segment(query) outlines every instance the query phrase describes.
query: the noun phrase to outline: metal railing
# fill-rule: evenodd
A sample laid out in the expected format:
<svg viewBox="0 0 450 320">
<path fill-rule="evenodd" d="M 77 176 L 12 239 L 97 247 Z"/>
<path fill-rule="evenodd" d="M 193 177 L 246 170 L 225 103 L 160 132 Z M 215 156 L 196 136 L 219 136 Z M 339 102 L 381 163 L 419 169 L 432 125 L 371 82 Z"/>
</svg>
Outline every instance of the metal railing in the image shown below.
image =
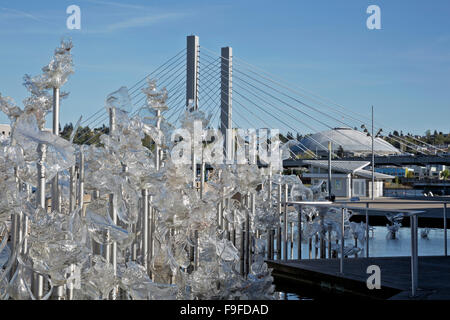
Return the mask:
<svg viewBox="0 0 450 320">
<path fill-rule="evenodd" d="M 281 257 L 284 261 L 288 261 L 288 205 L 299 205 L 300 209 L 298 213 L 298 237 L 297 241 L 298 259 L 302 259 L 301 254 L 301 250 L 302 234 L 301 230 L 303 206 L 334 208 L 340 209 L 341 213 L 341 230 L 340 248 L 339 271 L 340 275 L 344 273 L 344 267 L 345 255 L 344 251 L 345 237 L 345 214 L 347 210 L 352 210 L 354 215 L 361 215 L 365 214 L 366 222 L 365 235 L 366 239 L 365 244 L 366 258 L 369 258 L 369 211 L 374 211 L 390 213 L 401 213 L 410 218 L 411 242 L 411 292 L 412 296 L 416 296 L 418 285 L 418 215 L 426 212 L 422 210 L 396 209 L 370 208 L 370 204 L 392 204 L 392 202 L 378 202 L 364 201 L 356 202 L 344 201 L 340 202 L 320 201 L 287 201 L 286 196 L 284 200 L 280 202 L 285 206 L 282 214 L 283 218 L 282 238 L 283 242 L 283 254 L 279 251 L 277 257 L 279 261 Z M 433 201 L 432 204 L 443 204 L 444 233 L 444 256 L 447 256 L 447 201 Z M 415 201 L 413 202 L 403 202 L 400 204 L 430 204 L 430 201 Z M 365 204 L 365 208 L 351 205 L 356 203 Z M 281 250 L 281 242 L 276 246 Z M 274 246 L 269 243 L 269 248 Z M 357 211 L 365 211 L 365 213 L 361 213 Z M 331 251 L 330 246 L 327 250 Z M 291 251 L 291 260 L 293 255 Z M 281 240 L 281 236 L 277 239 Z"/>
</svg>

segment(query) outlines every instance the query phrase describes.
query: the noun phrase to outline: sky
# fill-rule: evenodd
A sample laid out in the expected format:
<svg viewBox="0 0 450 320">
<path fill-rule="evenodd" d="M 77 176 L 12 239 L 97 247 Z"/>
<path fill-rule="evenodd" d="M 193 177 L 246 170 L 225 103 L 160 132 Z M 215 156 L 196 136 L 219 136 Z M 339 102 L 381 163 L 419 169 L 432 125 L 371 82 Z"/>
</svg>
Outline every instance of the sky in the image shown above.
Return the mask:
<svg viewBox="0 0 450 320">
<path fill-rule="evenodd" d="M 450 133 L 450 18 L 450 0 L 398 0 L 394 1 L 378 0 L 255 1 L 169 0 L 133 0 L 129 1 L 109 0 L 70 0 L 10 1 L 0 0 L 0 94 L 14 98 L 19 105 L 28 94 L 22 84 L 24 74 L 37 75 L 50 60 L 54 49 L 63 37 L 72 37 L 75 72 L 62 90 L 70 92 L 69 98 L 61 102 L 61 125 L 70 122 L 75 123 L 82 114 L 84 119 L 105 105 L 105 96 L 123 86 L 130 86 L 185 47 L 187 35 L 194 34 L 200 36 L 200 45 L 220 53 L 221 46 L 232 46 L 234 55 L 286 80 L 339 103 L 351 111 L 370 116 L 370 106 L 374 105 L 376 121 L 406 133 L 423 134 L 428 129 Z M 369 30 L 366 26 L 367 15 L 366 10 L 369 5 L 378 5 L 381 10 L 381 30 Z M 81 30 L 68 30 L 66 7 L 77 4 L 81 10 Z M 0 115 L 0 123 L 7 122 L 6 116 Z"/>
</svg>

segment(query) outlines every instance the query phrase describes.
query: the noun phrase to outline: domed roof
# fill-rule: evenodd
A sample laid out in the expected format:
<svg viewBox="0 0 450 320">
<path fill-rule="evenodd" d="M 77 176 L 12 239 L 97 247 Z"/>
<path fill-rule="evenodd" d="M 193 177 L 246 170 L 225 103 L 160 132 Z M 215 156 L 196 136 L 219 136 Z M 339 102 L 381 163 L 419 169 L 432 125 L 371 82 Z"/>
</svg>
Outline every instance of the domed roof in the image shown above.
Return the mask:
<svg viewBox="0 0 450 320">
<path fill-rule="evenodd" d="M 372 143 L 372 138 L 365 133 L 346 127 L 343 128 L 338 128 L 313 134 L 305 137 L 301 140 L 299 146 L 293 150 L 303 152 L 305 147 L 314 152 L 327 152 L 328 142 L 331 141 L 333 152 L 336 152 L 341 145 L 345 153 L 351 153 L 357 155 L 362 155 L 371 153 Z M 381 154 L 385 155 L 392 154 L 400 154 L 400 151 L 389 143 L 380 138 L 374 138 L 374 148 L 375 154 Z"/>
</svg>

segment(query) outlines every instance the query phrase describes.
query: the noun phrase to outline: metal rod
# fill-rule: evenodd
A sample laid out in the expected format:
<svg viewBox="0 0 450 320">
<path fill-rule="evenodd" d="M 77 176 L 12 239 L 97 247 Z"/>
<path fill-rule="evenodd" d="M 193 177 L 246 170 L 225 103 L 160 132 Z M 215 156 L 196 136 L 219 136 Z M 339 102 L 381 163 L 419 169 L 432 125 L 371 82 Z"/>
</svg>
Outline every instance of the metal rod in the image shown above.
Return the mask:
<svg viewBox="0 0 450 320">
<path fill-rule="evenodd" d="M 195 243 L 195 247 L 194 264 L 194 270 L 197 270 L 199 265 L 199 247 L 198 232 L 196 229 L 194 232 Z"/>
<path fill-rule="evenodd" d="M 151 270 L 151 266 L 151 262 L 153 258 L 154 248 L 154 242 L 153 240 L 155 228 L 154 223 L 155 225 L 155 211 L 156 211 L 151 205 L 152 199 L 153 201 L 153 196 L 150 195 L 149 200 L 149 226 L 148 247 L 148 251 L 149 249 L 148 258 L 148 262 L 149 270 Z M 151 271 L 149 273 L 150 277 L 152 275 Z"/>
<path fill-rule="evenodd" d="M 250 269 L 253 262 L 253 245 L 254 233 L 252 233 L 251 228 L 251 222 L 249 217 L 249 223 L 248 227 L 249 235 L 249 271 L 250 273 Z M 250 197 L 251 203 L 251 209 L 252 217 L 256 216 L 255 215 L 256 209 L 256 196 L 253 192 Z"/>
<path fill-rule="evenodd" d="M 272 166 L 270 162 L 269 161 L 268 170 L 268 184 L 267 182 L 268 190 L 268 194 L 269 207 L 271 208 L 273 207 L 272 198 L 272 190 L 273 186 L 272 181 Z M 274 242 L 273 229 L 271 228 L 269 229 L 268 240 L 268 258 L 272 260 L 274 259 Z"/>
<path fill-rule="evenodd" d="M 328 258 L 331 259 L 332 257 L 332 253 L 331 242 L 332 244 L 331 237 L 331 230 L 329 230 L 328 233 Z"/>
<path fill-rule="evenodd" d="M 277 188 L 277 192 L 278 190 L 277 197 L 277 220 L 278 224 L 277 231 L 277 260 L 281 260 L 282 258 L 282 229 L 280 223 L 281 223 L 282 205 L 282 185 L 278 183 Z"/>
<path fill-rule="evenodd" d="M 291 222 L 290 225 L 290 257 L 292 259 L 294 259 L 294 222 Z"/>
<path fill-rule="evenodd" d="M 331 174 L 331 170 L 332 152 L 332 148 L 331 141 L 329 141 L 328 144 L 328 197 L 329 195 L 328 199 L 331 200 L 331 195 L 332 191 L 331 182 L 332 177 Z"/>
<path fill-rule="evenodd" d="M 149 238 L 148 240 L 149 234 L 149 214 L 148 191 L 147 189 L 143 189 L 142 191 L 141 189 L 142 199 L 141 203 L 142 221 L 143 222 L 142 229 L 142 250 L 141 254 L 143 259 L 143 265 L 147 272 L 148 274 L 149 270 L 149 245 Z"/>
<path fill-rule="evenodd" d="M 448 244 L 447 243 L 447 203 L 444 203 L 443 211 L 444 227 L 444 255 L 446 256 L 448 255 L 447 248 Z"/>
<path fill-rule="evenodd" d="M 204 159 L 204 149 L 202 146 L 202 159 L 200 173 L 200 198 L 202 199 L 203 197 L 205 185 L 205 175 L 206 165 Z"/>
<path fill-rule="evenodd" d="M 110 245 L 106 245 L 104 254 L 108 262 L 109 262 L 113 265 L 113 269 L 114 275 L 117 275 L 117 244 L 118 243 L 114 242 Z M 118 220 L 117 219 L 117 209 L 115 206 L 115 198 L 114 194 L 109 194 L 109 213 L 114 224 L 117 225 Z M 115 132 L 116 128 L 116 109 L 112 106 L 109 110 L 109 123 L 110 129 L 109 134 L 110 136 Z M 117 297 L 117 293 L 118 287 L 114 287 L 111 297 L 114 301 Z M 108 238 L 110 235 L 108 232 Z"/>
<path fill-rule="evenodd" d="M 315 237 L 314 242 L 314 253 L 315 255 L 314 256 L 316 260 L 318 257 L 319 251 L 318 253 L 318 249 L 319 235 L 320 234 L 316 233 L 314 239 Z"/>
<path fill-rule="evenodd" d="M 341 274 L 344 273 L 344 243 L 345 239 L 344 235 L 345 229 L 344 223 L 345 219 L 345 208 L 342 208 L 341 211 L 341 248 L 340 267 L 340 272 Z"/>
<path fill-rule="evenodd" d="M 366 209 L 365 213 L 366 223 L 366 231 L 365 229 L 366 237 L 366 245 L 365 243 L 366 249 L 366 258 L 370 257 L 369 256 L 369 215 L 368 213 L 369 203 L 366 203 Z"/>
<path fill-rule="evenodd" d="M 241 231 L 240 238 L 240 272 L 243 277 L 245 274 L 245 232 L 245 223 L 242 223 L 240 227 Z"/>
<path fill-rule="evenodd" d="M 301 247 L 302 235 L 301 225 L 302 223 L 302 206 L 300 206 L 298 216 L 298 240 L 297 255 L 298 255 L 297 259 L 301 260 L 302 258 L 302 245 Z"/>
<path fill-rule="evenodd" d="M 53 123 L 52 134 L 59 136 L 59 121 L 60 99 L 60 88 L 53 88 Z M 56 210 L 60 212 L 61 210 L 59 198 L 59 186 L 58 188 L 59 181 L 58 172 L 52 180 L 52 197 L 51 201 L 52 205 L 52 211 Z"/>
<path fill-rule="evenodd" d="M 288 259 L 288 212 L 288 203 L 287 205 L 288 199 L 288 184 L 285 184 L 284 203 L 284 214 L 283 219 L 284 224 L 283 228 L 284 238 L 284 260 L 287 261 Z"/>
<path fill-rule="evenodd" d="M 308 240 L 309 257 L 309 259 L 312 259 L 312 236 L 310 236 Z"/>
<path fill-rule="evenodd" d="M 78 204 L 81 209 L 82 215 L 83 216 L 85 215 L 84 206 L 84 186 L 85 170 L 84 166 L 85 162 L 85 157 L 83 151 L 81 147 L 80 152 L 79 175 L 79 185 L 78 200 Z"/>
<path fill-rule="evenodd" d="M 217 208 L 217 219 L 218 227 L 221 231 L 223 229 L 222 222 L 222 202 L 221 199 L 218 203 Z"/>
<path fill-rule="evenodd" d="M 374 145 L 374 138 L 375 140 L 374 131 L 374 113 L 373 104 L 372 107 L 372 124 L 371 128 L 372 132 L 371 139 L 372 137 L 372 189 L 371 200 L 374 200 L 375 195 L 374 190 L 375 192 L 375 164 Z"/>
<path fill-rule="evenodd" d="M 69 192 L 69 209 L 70 213 L 74 211 L 75 210 L 76 194 L 76 183 L 75 170 L 75 166 L 71 166 L 69 171 L 70 175 Z"/>
<path fill-rule="evenodd" d="M 45 168 L 44 163 L 46 160 L 47 145 L 43 144 L 38 144 L 38 150 L 39 160 L 37 164 L 38 176 L 38 196 L 37 198 L 38 204 L 41 208 L 45 209 L 46 203 L 45 193 L 46 188 L 45 181 Z M 37 299 L 41 299 L 44 294 L 44 286 L 43 288 L 44 279 L 42 275 L 33 272 L 32 290 L 33 294 Z"/>
<path fill-rule="evenodd" d="M 416 296 L 416 294 L 418 286 L 418 252 L 417 243 L 418 245 L 417 238 L 417 215 L 411 215 L 410 217 L 411 231 L 411 293 L 412 297 Z"/>
</svg>

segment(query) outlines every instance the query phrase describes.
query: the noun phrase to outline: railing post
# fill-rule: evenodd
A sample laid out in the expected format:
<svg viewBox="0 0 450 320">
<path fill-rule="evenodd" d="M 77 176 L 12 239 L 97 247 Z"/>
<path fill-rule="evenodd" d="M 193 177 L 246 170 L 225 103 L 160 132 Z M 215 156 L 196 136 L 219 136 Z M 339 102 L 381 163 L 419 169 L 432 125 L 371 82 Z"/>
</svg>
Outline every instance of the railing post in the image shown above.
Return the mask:
<svg viewBox="0 0 450 320">
<path fill-rule="evenodd" d="M 282 185 L 278 183 L 277 188 L 277 219 L 278 223 L 276 235 L 277 247 L 277 260 L 281 260 L 282 258 L 282 228 L 280 224 L 281 223 L 282 207 Z"/>
<path fill-rule="evenodd" d="M 284 204 L 284 215 L 283 220 L 284 224 L 283 226 L 284 240 L 284 260 L 287 261 L 288 259 L 288 220 L 287 222 L 288 216 L 287 212 L 288 204 L 287 206 L 288 196 L 288 184 L 285 184 Z"/>
<path fill-rule="evenodd" d="M 366 257 L 367 259 L 369 256 L 369 216 L 368 214 L 369 204 L 367 201 L 366 205 L 366 209 L 365 213 L 366 223 Z"/>
<path fill-rule="evenodd" d="M 341 248 L 340 267 L 340 273 L 343 274 L 344 272 L 344 243 L 345 239 L 344 234 L 345 228 L 344 224 L 345 216 L 345 208 L 342 208 L 341 211 Z"/>
<path fill-rule="evenodd" d="M 411 232 L 411 293 L 413 298 L 416 294 L 418 286 L 418 249 L 417 244 L 418 246 L 417 237 L 417 215 L 415 214 L 410 216 Z"/>
<path fill-rule="evenodd" d="M 302 234 L 301 226 L 302 218 L 302 210 L 303 206 L 300 206 L 298 216 L 298 245 L 297 249 L 298 259 L 301 260 L 302 258 L 302 246 L 301 248 Z"/>
<path fill-rule="evenodd" d="M 448 255 L 447 246 L 447 213 L 446 211 L 447 207 L 447 203 L 444 203 L 443 211 L 444 227 L 444 255 L 446 256 Z"/>
</svg>

